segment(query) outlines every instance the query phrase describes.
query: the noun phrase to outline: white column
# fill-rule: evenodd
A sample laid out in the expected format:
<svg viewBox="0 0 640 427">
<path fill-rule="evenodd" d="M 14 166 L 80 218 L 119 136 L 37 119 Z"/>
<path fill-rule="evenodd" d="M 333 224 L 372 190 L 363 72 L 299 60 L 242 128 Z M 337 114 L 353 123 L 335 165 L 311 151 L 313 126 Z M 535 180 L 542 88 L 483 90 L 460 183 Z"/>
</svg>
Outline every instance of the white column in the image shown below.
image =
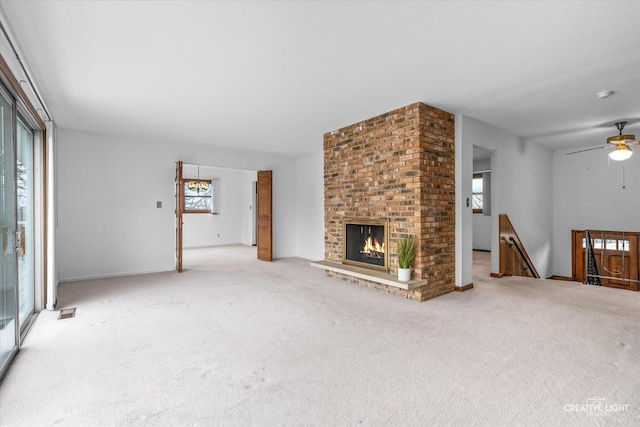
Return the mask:
<svg viewBox="0 0 640 427">
<path fill-rule="evenodd" d="M 456 209 L 455 243 L 456 249 L 456 286 L 465 286 L 472 283 L 473 263 L 473 225 L 472 210 L 470 203 L 472 188 L 473 164 L 473 144 L 464 142 L 463 123 L 463 115 L 456 115 L 455 120 L 455 163 Z"/>
</svg>

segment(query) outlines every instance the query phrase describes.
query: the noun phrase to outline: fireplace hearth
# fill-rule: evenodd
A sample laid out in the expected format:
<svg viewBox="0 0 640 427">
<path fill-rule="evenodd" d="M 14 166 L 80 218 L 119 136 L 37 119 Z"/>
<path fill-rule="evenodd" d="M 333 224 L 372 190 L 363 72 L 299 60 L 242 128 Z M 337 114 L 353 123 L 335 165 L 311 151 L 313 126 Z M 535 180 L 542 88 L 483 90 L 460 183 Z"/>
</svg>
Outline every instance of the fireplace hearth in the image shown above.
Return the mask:
<svg viewBox="0 0 640 427">
<path fill-rule="evenodd" d="M 359 219 L 352 220 L 348 219 L 343 219 L 343 255 L 342 260 L 343 264 L 351 264 L 374 269 L 387 271 L 389 270 L 388 253 L 388 221 L 382 221 Z"/>
</svg>

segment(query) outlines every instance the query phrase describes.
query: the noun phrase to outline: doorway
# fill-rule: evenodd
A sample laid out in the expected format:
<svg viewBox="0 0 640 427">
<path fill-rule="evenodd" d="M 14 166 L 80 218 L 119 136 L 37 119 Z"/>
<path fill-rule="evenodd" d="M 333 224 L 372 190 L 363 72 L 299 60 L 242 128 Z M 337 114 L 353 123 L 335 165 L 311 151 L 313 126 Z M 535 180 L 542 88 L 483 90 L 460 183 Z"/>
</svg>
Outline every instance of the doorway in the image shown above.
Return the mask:
<svg viewBox="0 0 640 427">
<path fill-rule="evenodd" d="M 181 238 L 182 248 L 182 263 L 187 267 L 197 261 L 197 257 L 189 258 L 190 254 L 197 253 L 190 249 L 208 248 L 217 246 L 244 245 L 254 248 L 256 238 L 255 223 L 256 208 L 255 197 L 255 187 L 257 179 L 257 171 L 183 163 L 182 167 L 183 187 L 183 205 Z M 177 237 L 175 250 L 179 250 Z M 195 183 L 203 183 L 203 186 L 196 186 Z M 197 209 L 199 205 L 203 209 Z"/>
<path fill-rule="evenodd" d="M 474 274 L 490 275 L 491 270 L 491 256 L 492 238 L 494 234 L 492 215 L 492 200 L 491 195 L 492 179 L 492 163 L 491 158 L 494 151 L 473 145 L 473 154 L 472 195 L 471 199 L 472 217 L 472 230 L 473 239 L 472 243 L 473 253 L 473 270 Z"/>
</svg>

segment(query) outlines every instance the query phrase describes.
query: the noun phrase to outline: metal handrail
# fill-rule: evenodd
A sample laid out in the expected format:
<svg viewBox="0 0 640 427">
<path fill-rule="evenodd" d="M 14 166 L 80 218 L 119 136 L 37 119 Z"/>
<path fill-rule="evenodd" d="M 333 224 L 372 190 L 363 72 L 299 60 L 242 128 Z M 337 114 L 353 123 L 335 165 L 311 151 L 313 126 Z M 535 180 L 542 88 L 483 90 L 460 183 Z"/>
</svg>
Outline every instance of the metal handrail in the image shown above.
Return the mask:
<svg viewBox="0 0 640 427">
<path fill-rule="evenodd" d="M 535 278 L 540 278 L 540 277 L 535 269 L 530 263 L 527 256 L 525 256 L 525 255 L 520 247 L 520 246 L 513 236 L 510 236 L 509 239 L 515 246 L 522 259 L 531 273 Z"/>
</svg>

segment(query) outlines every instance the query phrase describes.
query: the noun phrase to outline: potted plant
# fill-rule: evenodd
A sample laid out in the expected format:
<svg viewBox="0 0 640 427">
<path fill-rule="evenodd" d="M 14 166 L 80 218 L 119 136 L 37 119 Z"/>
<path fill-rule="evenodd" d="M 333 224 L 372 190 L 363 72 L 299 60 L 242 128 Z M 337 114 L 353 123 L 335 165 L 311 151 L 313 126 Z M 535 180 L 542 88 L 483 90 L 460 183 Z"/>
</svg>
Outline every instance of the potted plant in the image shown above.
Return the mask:
<svg viewBox="0 0 640 427">
<path fill-rule="evenodd" d="M 398 281 L 409 281 L 411 278 L 411 266 L 415 258 L 416 241 L 413 235 L 406 235 L 408 236 L 401 237 L 397 244 L 397 254 L 399 267 L 398 272 Z"/>
</svg>

